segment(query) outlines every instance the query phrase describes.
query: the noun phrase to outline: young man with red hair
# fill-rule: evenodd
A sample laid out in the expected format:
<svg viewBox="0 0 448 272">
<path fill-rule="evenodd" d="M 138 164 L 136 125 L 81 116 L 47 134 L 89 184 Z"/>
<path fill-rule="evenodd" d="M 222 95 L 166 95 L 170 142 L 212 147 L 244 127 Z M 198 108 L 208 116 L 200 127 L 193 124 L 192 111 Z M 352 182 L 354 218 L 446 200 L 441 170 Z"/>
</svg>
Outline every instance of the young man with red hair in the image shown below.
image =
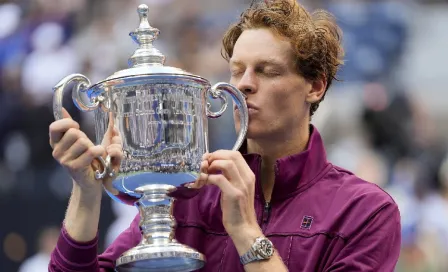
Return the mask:
<svg viewBox="0 0 448 272">
<path fill-rule="evenodd" d="M 224 57 L 228 60 L 231 74 L 230 82 L 246 94 L 249 111 L 249 125 L 246 142 L 238 152 L 221 150 L 205 155 L 201 167 L 201 176 L 193 186 L 202 188 L 196 197 L 186 200 L 178 200 L 174 212 L 177 222 L 176 239 L 206 254 L 207 262 L 202 271 L 393 271 L 400 253 L 400 217 L 398 209 L 392 198 L 375 185 L 362 180 L 351 173 L 328 162 L 322 140 L 316 128 L 310 124 L 311 117 L 324 97 L 343 61 L 340 31 L 329 13 L 322 11 L 309 13 L 295 1 L 275 0 L 250 7 L 241 16 L 239 22 L 229 28 L 223 39 Z M 110 145 L 95 146 L 79 130 L 79 126 L 69 117 L 51 124 L 50 135 L 55 158 L 70 171 L 74 181 L 73 191 L 59 242 L 49 267 L 51 271 L 113 271 L 115 261 L 123 252 L 137 244 L 141 239 L 138 216 L 105 252 L 97 257 L 97 234 L 102 186 L 93 178 L 92 159 L 105 153 L 120 157 L 120 146 L 118 137 L 112 137 Z M 236 129 L 239 130 L 238 114 L 235 114 Z"/>
</svg>

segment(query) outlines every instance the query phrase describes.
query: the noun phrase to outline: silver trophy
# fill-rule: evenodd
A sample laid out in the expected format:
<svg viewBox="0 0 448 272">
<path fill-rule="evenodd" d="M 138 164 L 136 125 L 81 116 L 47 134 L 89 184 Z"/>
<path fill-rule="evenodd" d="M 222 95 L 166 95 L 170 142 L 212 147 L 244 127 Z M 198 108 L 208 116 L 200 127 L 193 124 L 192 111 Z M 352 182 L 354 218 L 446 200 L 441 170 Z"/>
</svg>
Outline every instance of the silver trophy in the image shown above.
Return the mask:
<svg viewBox="0 0 448 272">
<path fill-rule="evenodd" d="M 104 187 L 109 196 L 115 200 L 138 207 L 141 216 L 140 227 L 143 238 L 137 246 L 123 253 L 116 262 L 116 270 L 121 271 L 192 271 L 203 267 L 205 260 L 203 255 L 194 249 L 177 242 L 174 234 L 176 223 L 172 213 L 175 191 L 190 190 L 184 185 L 195 181 L 199 175 L 202 155 L 208 151 L 208 130 L 207 117 L 217 118 L 226 110 L 228 103 L 224 93 L 229 94 L 239 110 L 241 126 L 233 150 L 237 150 L 241 145 L 246 135 L 248 123 L 248 113 L 244 94 L 232 85 L 225 83 L 218 83 L 213 86 L 205 79 L 177 68 L 164 66 L 165 56 L 152 46 L 160 31 L 150 26 L 148 19 L 148 7 L 141 4 L 138 8 L 140 23 L 139 28 L 129 34 L 139 46 L 129 60 L 129 68 L 117 72 L 108 78 L 93 85 L 85 76 L 78 74 L 71 75 L 61 80 L 54 89 L 53 111 L 56 119 L 62 119 L 62 102 L 64 90 L 72 88 L 72 97 L 75 104 L 81 111 L 94 111 L 96 142 L 101 143 L 107 130 L 113 127 L 117 129 L 122 140 L 123 159 L 117 173 L 111 170 L 111 159 L 98 157 L 103 167 L 95 173 L 97 179 L 105 178 Z M 219 111 L 212 112 L 206 98 L 221 99 L 222 105 Z"/>
</svg>

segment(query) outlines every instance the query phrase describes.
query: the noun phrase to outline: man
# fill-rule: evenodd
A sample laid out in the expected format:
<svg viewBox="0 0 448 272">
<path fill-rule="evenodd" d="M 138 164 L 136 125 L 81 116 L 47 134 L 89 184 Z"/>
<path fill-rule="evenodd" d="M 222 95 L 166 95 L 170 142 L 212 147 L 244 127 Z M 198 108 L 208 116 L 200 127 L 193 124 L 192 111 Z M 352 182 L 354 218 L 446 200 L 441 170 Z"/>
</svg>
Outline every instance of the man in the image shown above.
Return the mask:
<svg viewBox="0 0 448 272">
<path fill-rule="evenodd" d="M 206 254 L 207 262 L 202 271 L 393 271 L 400 251 L 400 215 L 394 200 L 379 188 L 328 162 L 322 140 L 317 130 L 310 123 L 310 119 L 334 79 L 343 55 L 340 43 L 339 29 L 326 12 L 309 13 L 294 1 L 276 0 L 247 9 L 237 24 L 230 27 L 223 40 L 225 56 L 229 62 L 232 83 L 247 95 L 250 119 L 247 139 L 239 153 L 223 150 L 204 155 L 199 179 L 193 184 L 202 191 L 190 200 L 178 200 L 174 212 L 178 224 L 176 239 Z M 95 147 L 79 130 L 79 126 L 68 117 L 50 125 L 50 138 L 54 157 L 71 172 L 74 182 L 73 192 L 67 212 L 61 236 L 49 267 L 51 271 L 112 271 L 116 259 L 126 250 L 136 245 L 141 240 L 137 217 L 105 252 L 97 257 L 97 233 L 102 187 L 94 178 L 91 164 L 94 156 L 108 154 L 120 158 L 120 138 L 109 130 L 109 142 Z M 266 250 L 252 250 L 252 245 L 263 243 Z M 238 117 L 235 125 L 239 129 Z"/>
</svg>

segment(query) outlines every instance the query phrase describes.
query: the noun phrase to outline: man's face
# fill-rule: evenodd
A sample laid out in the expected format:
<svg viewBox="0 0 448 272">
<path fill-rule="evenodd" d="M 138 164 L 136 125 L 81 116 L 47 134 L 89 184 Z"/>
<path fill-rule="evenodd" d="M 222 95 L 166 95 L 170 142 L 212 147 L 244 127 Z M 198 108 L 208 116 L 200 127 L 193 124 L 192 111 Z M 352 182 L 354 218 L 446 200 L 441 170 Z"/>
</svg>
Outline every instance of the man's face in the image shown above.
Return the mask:
<svg viewBox="0 0 448 272">
<path fill-rule="evenodd" d="M 313 85 L 298 74 L 293 59 L 293 52 L 289 41 L 267 29 L 250 29 L 243 32 L 235 44 L 233 54 L 229 62 L 231 74 L 230 83 L 246 94 L 249 111 L 249 125 L 247 139 L 279 139 L 287 137 L 289 133 L 296 131 L 300 126 L 307 125 L 306 121 L 309 119 L 309 95 Z M 239 111 L 235 109 L 234 114 L 236 130 L 240 129 Z"/>
</svg>

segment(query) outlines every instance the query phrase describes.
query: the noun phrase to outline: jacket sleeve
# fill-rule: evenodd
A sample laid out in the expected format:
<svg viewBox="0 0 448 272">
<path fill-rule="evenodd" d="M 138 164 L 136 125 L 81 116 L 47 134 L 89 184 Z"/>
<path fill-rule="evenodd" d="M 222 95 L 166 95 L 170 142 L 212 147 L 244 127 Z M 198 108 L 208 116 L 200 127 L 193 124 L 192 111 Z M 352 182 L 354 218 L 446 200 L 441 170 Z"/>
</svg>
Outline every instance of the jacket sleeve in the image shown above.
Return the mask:
<svg viewBox="0 0 448 272">
<path fill-rule="evenodd" d="M 74 240 L 68 234 L 64 227 L 62 227 L 61 233 L 55 249 L 52 253 L 48 269 L 51 272 L 72 272 L 76 271 L 91 272 L 100 272 L 113 271 L 115 267 L 115 260 L 125 251 L 138 244 L 140 237 L 140 232 L 138 227 L 139 217 L 138 214 L 131 224 L 129 228 L 122 232 L 116 240 L 108 247 L 104 253 L 98 256 L 98 234 L 92 241 L 81 243 Z"/>
<path fill-rule="evenodd" d="M 388 203 L 369 218 L 357 233 L 348 238 L 345 245 L 328 268 L 324 269 L 325 272 L 355 272 L 360 271 L 367 272 L 372 271 L 393 272 L 397 263 L 401 246 L 401 233 L 400 214 L 396 203 Z"/>
</svg>

